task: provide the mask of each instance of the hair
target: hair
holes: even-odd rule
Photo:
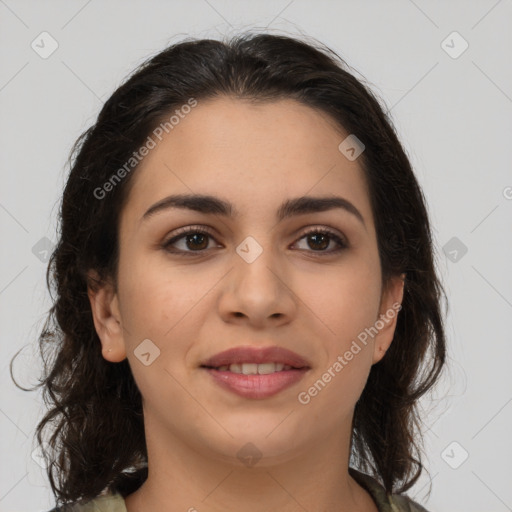
[[[108,197],[102,200],[97,192],[139,149],[156,127],[192,98],[200,101],[217,97],[263,101],[292,99],[330,116],[336,125],[363,141],[365,148],[358,160],[367,183],[376,229],[383,284],[391,277],[406,273],[403,301],[392,344],[383,358],[371,367],[366,385],[354,409],[350,454],[360,470],[374,476],[389,493],[403,493],[415,483],[424,469],[421,460],[421,423],[417,401],[438,381],[445,362],[445,338],[440,299],[446,296],[435,268],[432,236],[424,196],[389,117],[370,88],[352,74],[344,60],[327,46],[282,35],[243,33],[224,41],[189,38],[170,46],[140,65],[104,104],[95,123],[77,139],[69,158],[70,171],[60,204],[58,240],[47,267],[46,282],[53,301],[38,339],[45,370],[36,387],[44,386],[43,398],[48,410],[35,429],[46,463],[49,480],[58,504],[87,501],[107,492],[119,492],[124,498],[142,485],[148,474],[141,395],[134,380],[127,359],[115,364],[103,359],[88,296],[88,287],[95,288],[87,273],[93,269],[101,281],[116,280],[119,251],[119,221],[137,166],[109,189]],[[42,435],[49,428],[52,434],[46,441]]]

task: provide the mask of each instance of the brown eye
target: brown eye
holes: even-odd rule
[[[318,249],[322,250],[327,248],[330,243],[330,237],[322,233],[314,233],[316,234],[311,234],[307,236],[308,240],[313,243],[308,244],[313,249]]]
[[[168,252],[180,255],[188,255],[191,253],[198,253],[205,252],[208,248],[210,239],[214,240],[213,236],[209,231],[204,228],[198,228],[188,227],[179,230],[177,234],[167,241],[161,246]]]
[[[208,235],[203,233],[193,233],[185,236],[186,243],[188,248],[194,249],[203,249],[207,248],[208,244]]]
[[[299,240],[307,239],[307,248],[312,250],[308,252],[316,252],[320,255],[336,253],[345,249],[348,248],[347,242],[341,237],[333,231],[323,228],[322,229],[316,228],[304,233]],[[332,250],[325,250],[333,243],[339,247]]]
[[[195,253],[198,255],[205,252],[209,249],[210,241],[215,240],[211,232],[203,227],[187,227],[178,231],[172,238],[165,242],[162,246],[167,252],[178,255],[191,256]],[[334,254],[348,248],[348,244],[346,240],[333,231],[325,228],[314,228],[303,234],[299,241],[306,239],[307,247],[298,249],[316,253],[320,256]],[[327,248],[335,246],[330,250]]]

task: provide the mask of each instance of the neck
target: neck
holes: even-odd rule
[[[351,425],[349,420],[343,432],[337,432],[335,438],[322,440],[291,454],[284,454],[277,457],[267,457],[257,449],[247,444],[244,451],[250,456],[242,459],[208,451],[207,447],[192,446],[174,438],[168,429],[160,428],[158,423],[147,417],[145,423],[148,454],[148,478],[138,490],[126,497],[125,501],[127,512],[143,512],[149,510],[156,512],[204,512],[224,512],[228,510],[241,510],[252,512],[264,510],[323,512],[377,512],[377,508],[372,498],[348,473]]]

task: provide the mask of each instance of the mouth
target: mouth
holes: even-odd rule
[[[278,346],[263,347],[245,346],[232,348],[217,354],[202,362],[200,366],[215,369],[223,369],[223,371],[233,371],[233,373],[258,374],[272,373],[276,371],[283,371],[285,367],[288,369],[300,369],[310,367],[310,363],[304,358],[292,351]]]
[[[294,367],[287,364],[272,362],[268,362],[260,364],[254,363],[240,363],[234,363],[227,365],[223,365],[218,367],[206,366],[201,367],[224,372],[228,371],[232,373],[247,375],[266,375],[284,371],[295,370],[300,370],[308,367]]]
[[[201,364],[200,368],[205,369],[215,382],[225,389],[245,398],[262,399],[272,396],[297,383],[311,368],[308,362],[297,354],[284,348],[276,347],[257,348],[251,347],[238,347],[216,355]]]

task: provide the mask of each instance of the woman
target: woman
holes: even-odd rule
[[[77,142],[71,172],[62,198],[60,239],[50,262],[48,278],[55,285],[56,298],[40,342],[53,356],[42,383],[50,409],[36,429],[39,443],[50,424],[54,434],[47,440],[48,475],[57,501],[55,510],[158,511],[198,510],[365,511],[426,510],[403,493],[417,481],[423,468],[419,451],[421,433],[416,401],[435,384],[445,363],[445,341],[441,308],[443,291],[435,269],[429,221],[422,193],[390,121],[371,92],[348,71],[345,63],[328,48],[283,36],[244,34],[226,42],[192,39],[173,45],[143,64],[106,102],[96,122]]]

